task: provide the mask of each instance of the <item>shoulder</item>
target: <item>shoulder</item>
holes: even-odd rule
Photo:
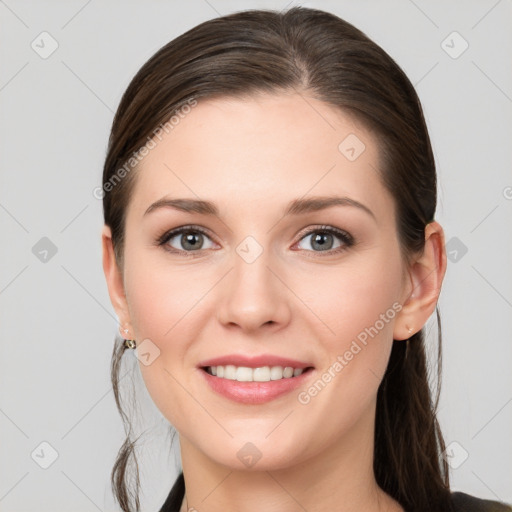
[[[502,502],[477,498],[462,492],[453,492],[451,495],[453,505],[452,512],[512,512],[512,506]],[[159,512],[179,512],[185,492],[185,488],[183,472],[180,472],[164,504]]]
[[[510,505],[497,501],[482,499],[460,492],[454,492],[452,495],[452,501],[454,508],[454,512],[512,512],[512,508]]]

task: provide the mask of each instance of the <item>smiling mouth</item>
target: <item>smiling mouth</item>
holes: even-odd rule
[[[201,367],[201,369],[210,375],[222,379],[243,382],[268,382],[294,378],[311,371],[314,367],[299,368],[295,368],[288,366],[264,366],[256,368],[230,365],[219,365],[217,366],[209,366]]]

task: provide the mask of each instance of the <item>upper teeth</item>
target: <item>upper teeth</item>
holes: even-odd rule
[[[237,367],[233,365],[219,366],[221,365],[208,367],[208,371],[213,375],[225,379],[249,382],[253,381],[262,382],[267,382],[273,380],[278,380],[284,378],[288,378],[297,376],[303,374],[303,369],[297,368],[276,366],[270,367],[268,366],[256,368],[242,367]]]

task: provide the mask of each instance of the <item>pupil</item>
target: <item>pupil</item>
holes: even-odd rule
[[[331,235],[327,233],[321,233],[323,234],[318,234],[313,238],[313,242],[312,244],[315,248],[315,244],[319,244],[317,248],[320,248],[320,250],[329,250],[332,246],[332,235]],[[331,237],[331,243],[326,242],[326,237]]]
[[[194,234],[190,234],[190,233],[182,236],[182,246],[185,248],[192,248],[192,249],[196,248],[201,245],[201,242],[202,236],[200,233]]]

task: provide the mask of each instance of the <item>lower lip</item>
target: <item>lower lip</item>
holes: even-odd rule
[[[211,389],[227,398],[237,402],[248,404],[261,404],[275,399],[292,391],[305,383],[313,373],[313,368],[310,368],[299,376],[264,382],[244,382],[221,378],[211,375],[205,369],[199,369]]]

